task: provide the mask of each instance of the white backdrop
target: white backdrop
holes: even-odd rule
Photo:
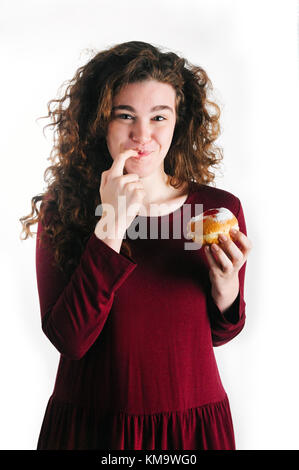
[[[238,449],[299,449],[298,421],[299,417],[298,338],[298,220],[296,207],[298,179],[298,104],[297,3],[293,0],[162,0],[120,2],[113,0],[2,0],[0,9],[1,85],[1,239],[1,354],[0,449],[35,449],[47,402],[53,389],[59,357],[58,353],[41,330],[35,270],[35,237],[24,241],[19,240],[21,225],[18,218],[31,212],[30,198],[46,189],[43,175],[52,144],[52,134],[48,130],[43,137],[42,128],[48,121],[35,119],[47,113],[46,103],[57,95],[58,88],[66,80],[72,78],[78,67],[87,62],[91,56],[87,49],[101,50],[120,42],[140,40],[167,47],[206,69],[214,85],[216,98],[222,109],[222,134],[218,142],[224,149],[224,165],[217,175],[216,186],[234,193],[242,201],[249,237],[254,245],[247,264],[245,292],[247,322],[243,331],[231,342],[215,350],[222,381],[230,400]]]

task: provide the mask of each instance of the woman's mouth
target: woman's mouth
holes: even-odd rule
[[[143,160],[148,157],[147,156],[151,154],[153,152],[147,151],[138,151],[138,156],[134,157],[132,157],[133,159],[138,160]]]
[[[138,155],[142,156],[140,157],[145,156],[147,156],[152,152],[148,151],[138,151]]]

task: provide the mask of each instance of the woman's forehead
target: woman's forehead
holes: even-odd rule
[[[134,103],[137,107],[140,103],[151,107],[158,106],[166,106],[173,108],[175,101],[175,91],[173,87],[166,83],[159,82],[152,80],[148,81],[130,83],[122,87],[114,96],[113,101],[114,106],[129,104],[129,102],[123,102],[125,99],[130,101],[130,106],[134,108]]]

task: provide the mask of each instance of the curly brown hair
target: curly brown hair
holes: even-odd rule
[[[78,68],[73,78],[69,80],[62,98],[50,100],[47,105],[48,115],[41,118],[50,118],[51,122],[44,127],[54,126],[54,143],[49,159],[53,163],[44,171],[44,179],[48,184],[45,192],[34,196],[31,200],[32,213],[19,219],[23,227],[20,238],[26,239],[36,233],[30,233],[30,226],[40,221],[43,225],[40,240],[47,236],[53,245],[55,263],[68,278],[78,264],[86,243],[99,219],[94,210],[101,203],[99,189],[102,172],[110,168],[113,161],[106,144],[107,125],[112,117],[112,98],[127,84],[152,79],[172,85],[176,93],[176,111],[177,119],[171,145],[164,161],[164,170],[170,177],[169,182],[175,189],[187,184],[189,190],[194,183],[206,185],[213,182],[215,175],[209,168],[217,166],[223,158],[222,149],[214,144],[220,132],[219,118],[221,110],[216,103],[208,99],[208,92],[212,90],[212,84],[206,72],[199,66],[194,65],[173,52],[165,52],[151,44],[139,41],[131,41],[115,45],[107,50],[98,52],[88,63]],[[121,253],[132,256],[129,242],[127,238],[122,242]],[[41,201],[40,209],[36,206]]]

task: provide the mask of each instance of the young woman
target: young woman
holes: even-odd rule
[[[36,253],[36,271],[43,331],[61,354],[54,389],[47,406],[38,441],[37,449],[157,449],[162,450],[235,449],[234,433],[228,398],[220,379],[212,347],[229,342],[243,329],[245,318],[244,281],[246,261],[251,248],[240,200],[231,193],[208,185],[215,179],[211,169],[223,159],[221,151],[214,143],[219,133],[219,107],[208,99],[207,92],[213,87],[205,71],[173,53],[163,52],[149,43],[130,41],[100,52],[76,73],[61,99],[49,101],[48,109],[56,134],[51,165],[47,170],[53,175],[45,193],[32,197],[32,214],[20,219],[27,238],[32,224],[38,222]],[[203,210],[225,206],[237,217],[240,231],[218,245],[218,251],[186,250],[183,209],[188,206],[193,217],[196,204],[202,204]],[[137,220],[143,230],[157,226],[158,236],[128,237],[129,229]],[[169,227],[169,237],[162,236],[161,229],[166,221]],[[174,236],[174,223],[181,225],[181,237]]]

